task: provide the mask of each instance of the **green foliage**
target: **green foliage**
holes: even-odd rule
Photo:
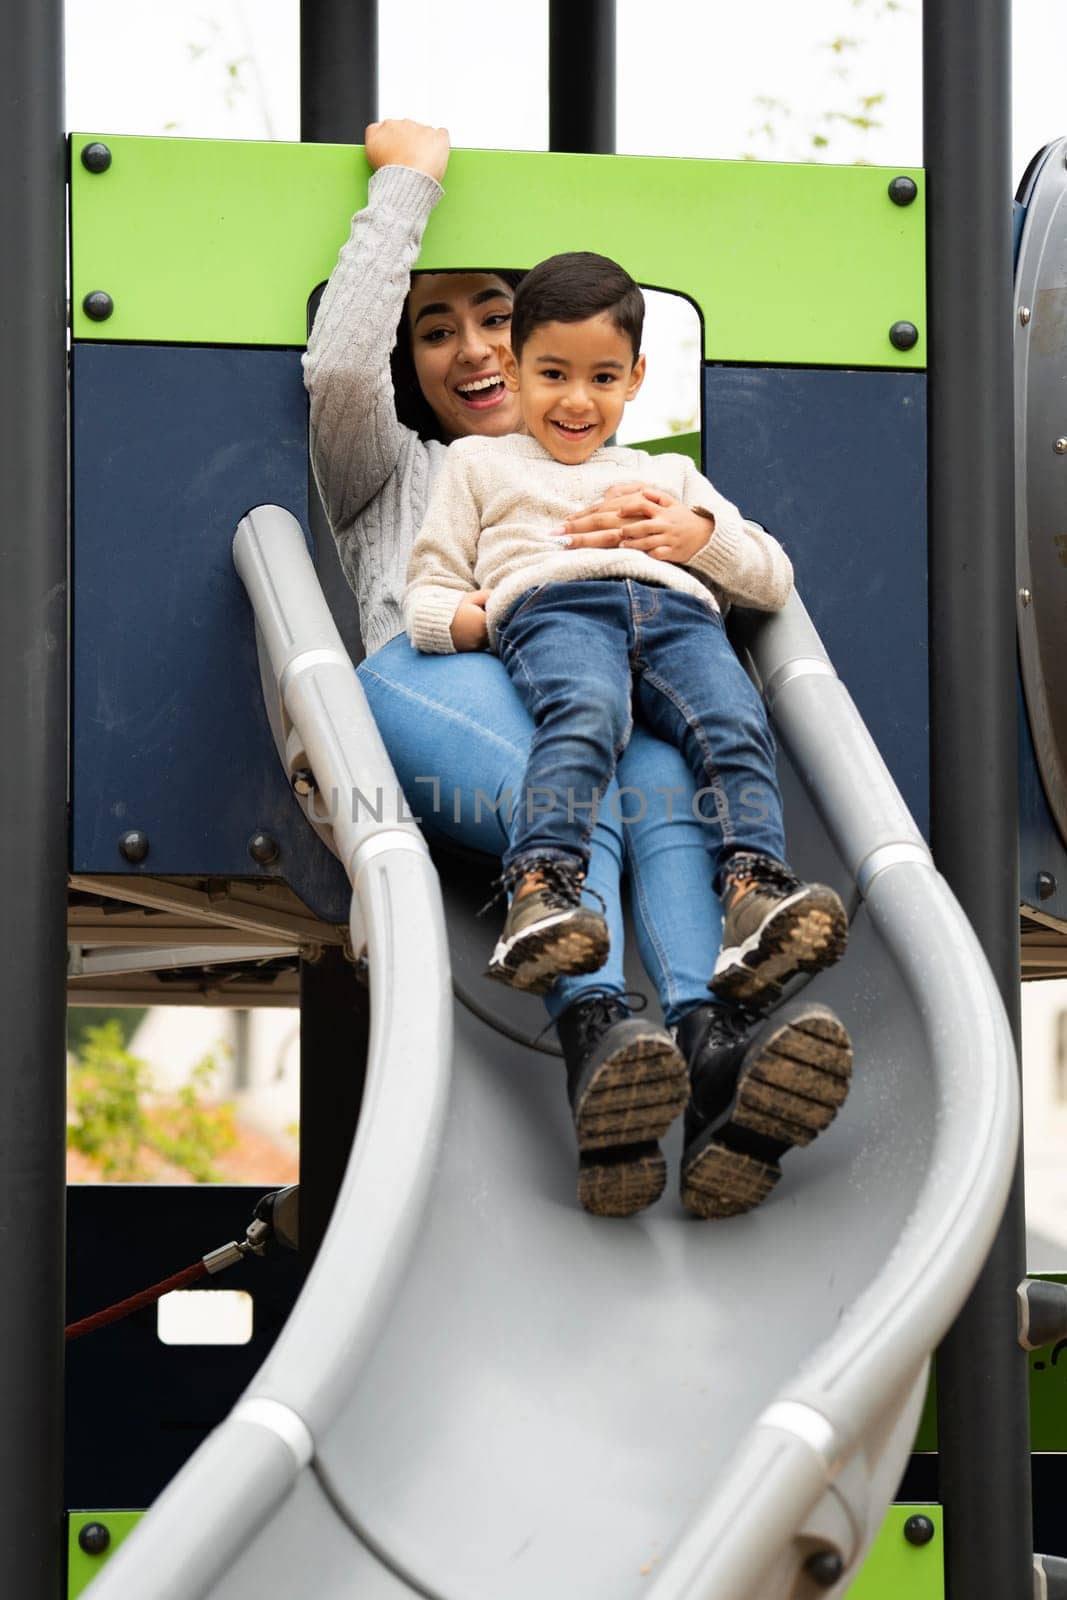
[[[88,1026],[69,1075],[67,1144],[98,1164],[105,1179],[126,1183],[152,1179],[161,1162],[187,1173],[197,1182],[220,1182],[215,1160],[236,1142],[233,1105],[208,1103],[202,1098],[217,1070],[217,1062],[209,1055],[195,1066],[189,1081],[172,1097],[155,1094],[149,1064],[128,1052],[121,1022],[114,1016],[99,1026]]]
[[[147,1007],[104,1008],[89,1006],[71,1006],[67,1012],[67,1050],[75,1055],[80,1052],[90,1030],[99,1026],[112,1018],[119,1024],[123,1043],[127,1044],[147,1012]]]
[[[842,104],[814,115],[797,118],[791,106],[781,99],[765,95],[754,97],[757,118],[745,135],[754,144],[742,154],[745,160],[774,159],[843,160],[842,152],[833,146],[838,136],[860,139],[883,125],[871,114],[886,101],[886,93],[858,94],[853,85],[857,67],[863,70],[867,65],[864,54],[868,39],[842,34],[825,41],[820,48],[828,52],[833,62],[833,76],[841,86]],[[874,25],[908,12],[900,0],[852,0],[853,9]],[[862,146],[850,156],[854,164],[865,164]]]

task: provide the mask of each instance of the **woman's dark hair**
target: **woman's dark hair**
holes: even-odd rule
[[[423,393],[417,377],[412,350],[412,336],[409,321],[410,290],[404,302],[397,330],[396,342],[389,359],[394,390],[397,417],[402,424],[412,429],[425,441],[434,440],[446,442],[439,422]],[[495,271],[490,275],[498,278],[514,291],[525,275],[520,271]],[[455,269],[462,272],[470,269]]]
[[[536,328],[550,322],[575,323],[608,313],[619,332],[630,340],[635,362],[640,352],[645,307],[643,293],[627,272],[612,259],[586,251],[559,254],[541,262],[526,274],[514,302],[511,329],[511,347],[517,360],[525,343]]]

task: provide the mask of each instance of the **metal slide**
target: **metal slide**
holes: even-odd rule
[[[473,924],[461,873],[442,895],[417,828],[336,812],[333,842],[353,881],[353,942],[369,946],[374,1001],[368,1090],[356,1143],[331,1227],[303,1293],[273,1353],[229,1419],[208,1439],[90,1589],[93,1600],[343,1600],[432,1596],[447,1600],[763,1600],[845,1592],[894,1492],[913,1442],[931,1353],[964,1300],[992,1239],[1012,1172],[1019,1114],[1009,1027],[976,939],[942,879],[798,600],[759,624],[748,647],[782,744],[792,859],[841,887],[855,908],[847,958],[810,987],[844,1016],[857,1046],[855,1087],[836,1123],[810,1150],[793,1152],[774,1196],[752,1215],[708,1225],[686,1218],[672,1192],[641,1217],[619,1222],[585,1216],[574,1201],[574,1153],[560,1062],[533,1040],[544,1022],[538,1005],[477,978],[489,931]],[[254,605],[279,737],[291,765],[310,763],[323,794],[395,789],[388,761],[319,590],[300,528],[288,512],[261,506],[239,526],[234,557]],[[822,1551],[841,1557],[841,1578],[822,1588],[804,1563]],[[449,1001],[449,941],[459,1000]]]

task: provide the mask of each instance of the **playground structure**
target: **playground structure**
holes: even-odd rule
[[[931,1353],[977,1274],[1008,1186],[1015,1130],[1009,1036],[982,957],[922,844],[926,829],[1010,1000],[1017,984],[1020,899],[1032,969],[1056,970],[1067,912],[1053,768],[1061,697],[1049,662],[1056,576],[1037,564],[1055,504],[1055,318],[1064,145],[1045,151],[1024,184],[1019,311],[1010,305],[1002,6],[954,33],[952,6],[928,7],[931,164],[923,173],[459,153],[420,264],[512,266],[594,239],[646,282],[690,292],[705,316],[703,449],[715,480],[791,543],[799,578],[835,575],[808,596],[825,649],[798,606],[744,640],[786,750],[787,814],[801,864],[839,883],[855,910],[850,957],[818,986],[853,1028],[862,1070],[847,1111],[761,1213],[716,1231],[687,1227],[667,1202],[634,1228],[608,1230],[573,1212],[553,1065],[532,1052],[537,1009],[479,987],[469,872],[441,857],[442,903],[419,834],[389,817],[332,829],[343,872],[302,817],[289,780],[310,770],[320,791],[389,790],[389,771],[308,564],[301,526],[310,526],[323,588],[337,595],[331,548],[310,511],[299,356],[308,297],[329,270],[366,173],[352,145],[258,147],[75,136],[71,149],[73,283],[72,928],[91,952],[116,907],[132,951],[150,924],[188,957],[172,993],[209,988],[224,962],[236,996],[289,994],[297,958],[306,1015],[304,1253],[323,1233],[350,1133],[320,1079],[358,1100],[362,1028],[370,1067],[358,1146],[310,1280],[266,1368],[93,1588],[103,1597],[337,1593],[523,1596],[567,1575],[568,1593],[717,1597],[844,1592],[907,1462]],[[1025,1367],[1015,1341],[1018,1196],[976,1295],[938,1364],[948,1594],[1028,1593],[1031,1548],[1025,1482]],[[27,746],[30,807],[11,869],[44,979],[55,907],[56,711]],[[132,1418],[155,1385],[150,1328],[114,1334],[133,1397],[112,1447],[147,1493],[100,1492],[94,1506],[152,1500],[193,1443],[136,1459]],[[46,528],[26,572],[27,593],[47,597],[56,583],[54,425],[39,423],[12,479],[38,472],[11,525]],[[31,1257],[43,1298],[14,1339],[9,1417],[48,1394],[55,1352],[47,1272]],[[70,1363],[77,1483],[107,1455],[83,1421],[115,1375],[87,1345]],[[1041,577],[1017,585],[1002,533],[1011,514],[1011,322],[1017,329],[1021,516]],[[208,1372],[218,1391],[186,1414],[208,1428],[252,1377],[263,1343],[225,1372],[198,1351],[178,1389],[186,1406]],[[1024,742],[1015,817],[1013,592],[1019,587],[1026,686],[1045,785]],[[71,1199],[76,1248],[116,1250],[118,1197]],[[56,1084],[42,1068],[38,1104],[19,1078],[21,1129],[55,1166]],[[58,694],[38,601],[23,599],[7,636],[12,660],[37,662]],[[212,1197],[157,1202],[147,1239],[202,1239]],[[19,1491],[45,1531],[56,1501],[55,1460],[36,1445]],[[636,258],[625,210],[637,194],[661,208],[657,245]],[[351,946],[367,946],[373,1012],[341,953],[353,887]],[[52,1594],[40,1531],[14,1592]],[[989,248],[967,256],[968,288],[950,258],[961,223]],[[29,1425],[8,1431],[10,1483],[26,1468]],[[992,763],[959,710],[964,695],[987,716]],[[75,987],[104,994],[115,973],[103,962]],[[40,1236],[49,1224],[36,1175],[26,1194]],[[838,669],[893,775],[887,774],[830,663]],[[167,992],[143,961],[139,994]],[[264,711],[248,599],[260,634]],[[924,201],[930,304],[923,308]],[[929,402],[929,543],[924,457]],[[515,197],[485,214],[482,193]],[[1027,488],[1046,493],[1039,525]]]

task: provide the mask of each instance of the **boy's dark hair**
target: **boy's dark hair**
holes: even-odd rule
[[[439,422],[422,392],[416,372],[412,348],[412,337],[408,313],[410,290],[405,299],[397,329],[397,339],[390,357],[390,364],[397,416],[402,424],[412,429],[425,441],[434,440],[445,442]],[[491,274],[500,279],[514,291],[525,276],[522,271],[504,270]]]
[[[515,296],[511,326],[511,346],[517,361],[528,338],[536,328],[550,322],[575,323],[608,313],[617,329],[630,340],[635,362],[640,352],[645,306],[642,291],[626,271],[612,259],[590,252],[562,253],[542,261],[525,275]]]

